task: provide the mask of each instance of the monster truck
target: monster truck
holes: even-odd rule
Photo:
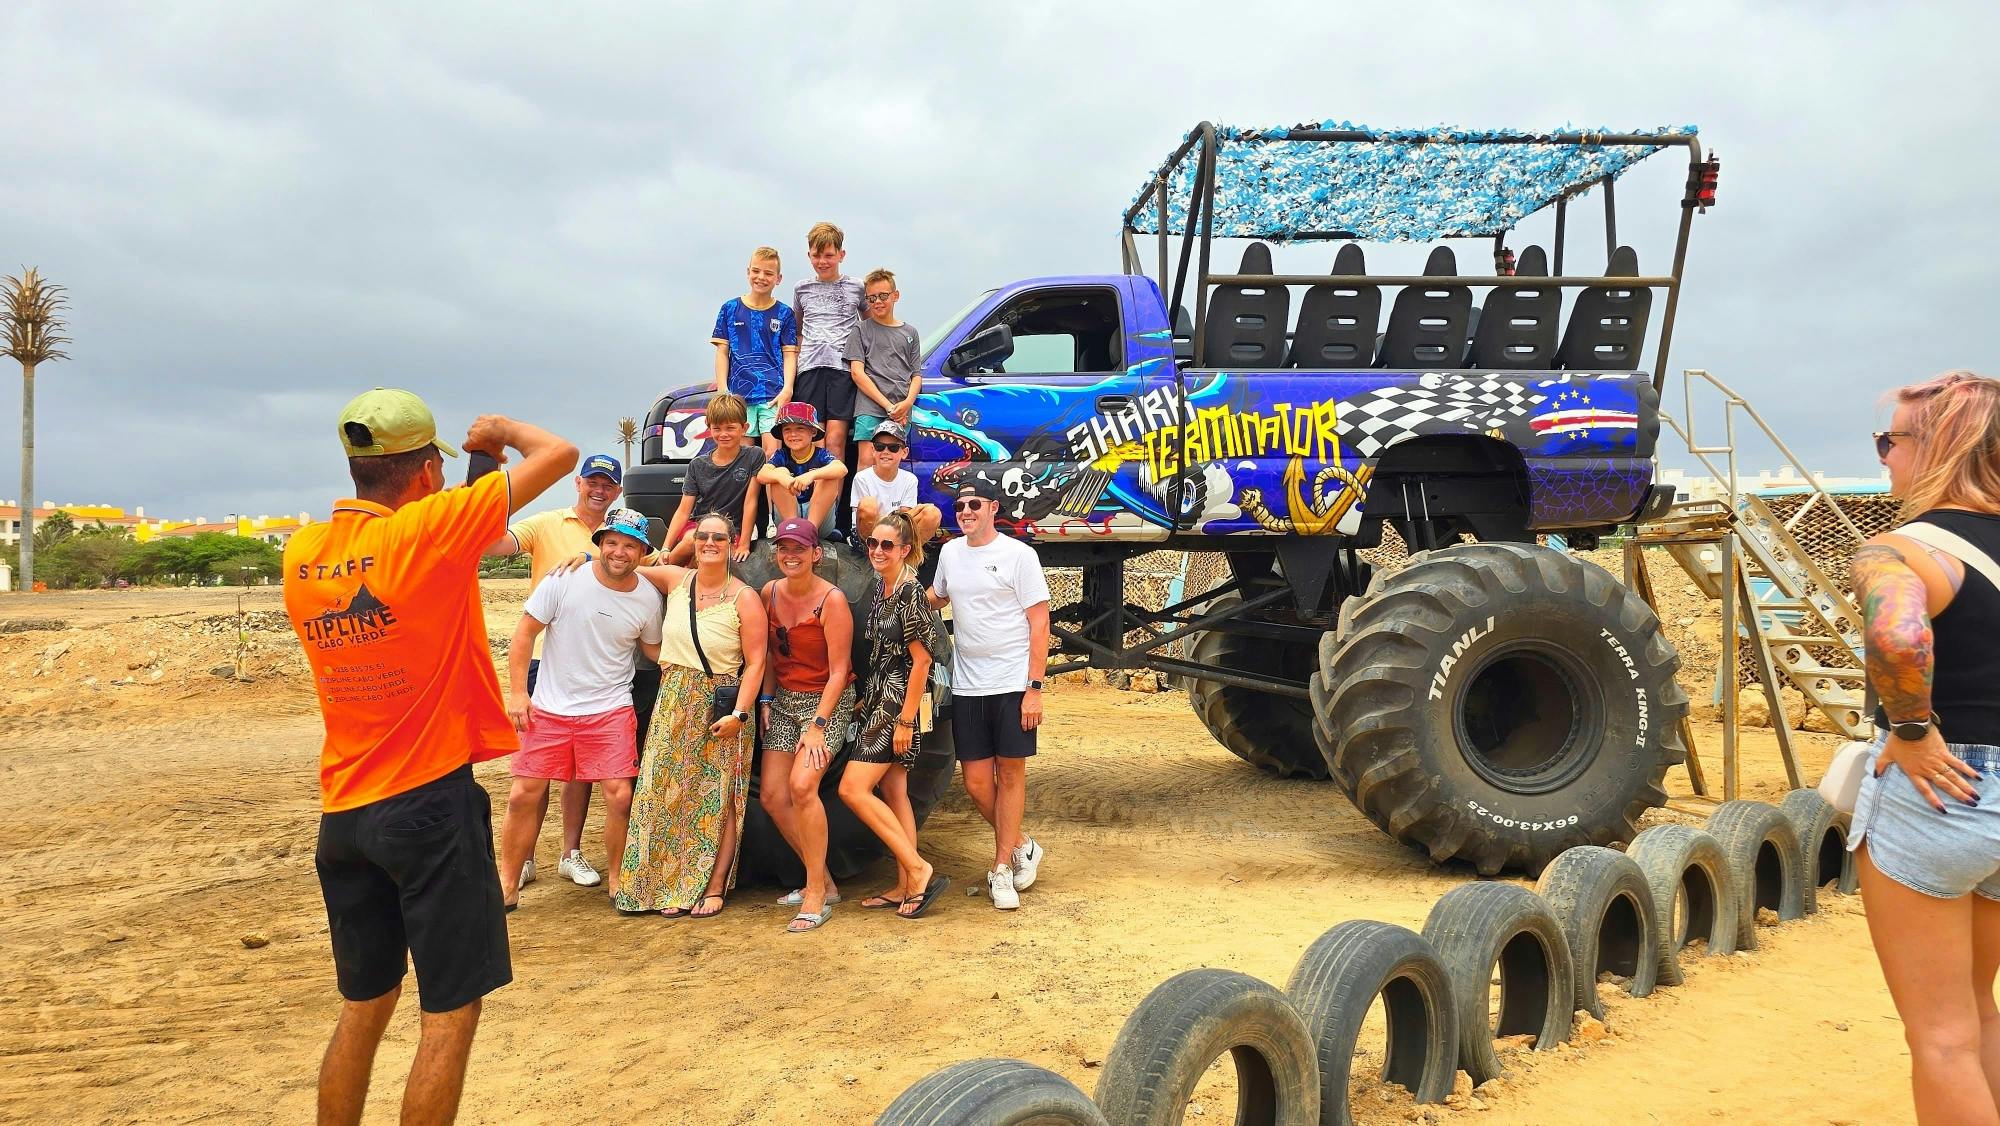
[[[1382,830],[1438,860],[1535,871],[1564,847],[1629,840],[1643,810],[1664,803],[1664,772],[1684,759],[1676,657],[1650,607],[1603,570],[1541,540],[1557,533],[1572,547],[1665,510],[1672,490],[1652,484],[1658,404],[1692,217],[1712,203],[1717,169],[1688,128],[1624,134],[1366,130],[1343,126],[1250,130],[1199,124],[1148,180],[1124,216],[1121,274],[1029,278],[984,291],[928,335],[908,466],[947,515],[954,486],[981,477],[1002,491],[1002,529],[1034,545],[1046,566],[1081,568],[1081,599],[1054,611],[1052,674],[1079,668],[1151,668],[1185,679],[1198,717],[1231,752],[1277,775],[1329,778]],[[1670,274],[1640,275],[1634,250],[1617,242],[1614,179],[1661,149],[1685,151],[1690,167]],[[685,462],[702,451],[704,387],[664,395],[646,418],[643,462],[626,476],[630,504],[662,519],[673,511]],[[1159,550],[1227,553],[1228,580],[1157,611],[1128,601],[1121,568],[1133,555]],[[1431,249],[1421,275],[1368,274],[1361,244],[1490,238],[1495,273],[1468,277],[1446,244]],[[1570,204],[1592,190],[1603,198],[1604,268],[1564,274]],[[1269,243],[1340,242],[1329,274],[1277,274]],[[1410,551],[1407,566],[1376,571],[1359,553],[1381,543],[1387,525]],[[746,838],[751,868],[788,859],[770,828],[754,823]],[[1552,211],[1551,247],[1508,245],[1522,220]],[[950,778],[943,748],[914,781],[926,807]],[[836,849],[857,865],[870,854],[865,829],[836,826]],[[1655,290],[1665,295],[1651,376],[1640,367]],[[1216,238],[1244,241],[1237,273],[1211,271]],[[850,555],[830,553],[828,567],[858,594],[867,570]],[[1152,242],[1158,277],[1142,271]]]

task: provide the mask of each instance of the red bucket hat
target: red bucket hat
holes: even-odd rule
[[[823,437],[824,431],[817,414],[816,408],[809,403],[795,401],[786,404],[777,414],[773,426],[773,430],[780,430],[787,425],[806,425],[814,431],[815,438]]]

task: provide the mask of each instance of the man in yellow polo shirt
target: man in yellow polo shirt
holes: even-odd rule
[[[526,552],[530,557],[531,593],[554,566],[579,554],[592,551],[592,539],[622,491],[622,467],[617,459],[605,454],[592,454],[582,461],[574,481],[577,497],[575,505],[537,513],[515,521],[504,535],[485,550],[487,556],[507,556]],[[600,884],[601,875],[581,852],[581,838],[590,803],[591,782],[565,781],[561,791],[562,850],[558,873],[583,887]],[[642,752],[660,682],[659,666],[641,655],[630,687],[637,725],[635,754]],[[544,637],[537,635],[528,672],[529,693],[537,682]],[[525,885],[535,878],[532,850],[520,873],[519,884]],[[607,864],[616,865],[621,858],[607,856]],[[546,815],[546,795],[541,813]]]

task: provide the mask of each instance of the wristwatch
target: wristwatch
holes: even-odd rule
[[[1044,681],[1039,679],[1031,679],[1027,685],[1027,689],[1033,691],[1043,691],[1044,687]]]
[[[1891,731],[1897,739],[1907,742],[1920,741],[1929,735],[1934,727],[1937,718],[1934,714],[1922,720],[1904,721],[1891,721]]]
[[[826,729],[829,724],[829,720],[825,717],[815,715],[812,720],[812,725],[816,728],[822,730]]]
[[[729,714],[735,718],[742,724],[747,724],[750,718],[750,713],[740,710],[734,710]]]

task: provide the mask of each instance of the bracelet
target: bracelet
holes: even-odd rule
[[[776,697],[772,695],[759,695],[757,698],[757,703],[762,704],[767,704],[775,702]]]
[[[905,728],[914,729],[915,719],[906,720],[900,717],[895,720],[896,726]]]

